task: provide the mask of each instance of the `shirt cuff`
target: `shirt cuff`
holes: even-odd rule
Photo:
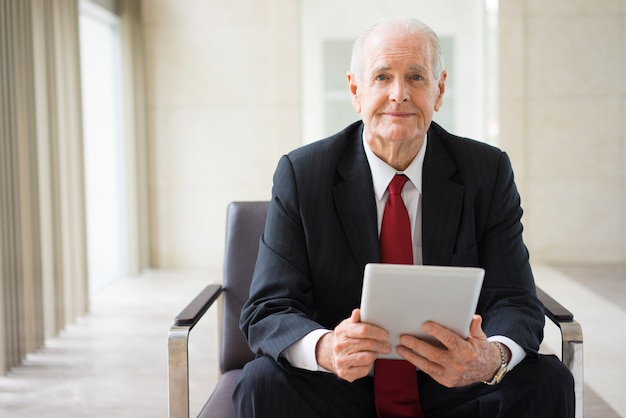
[[[499,342],[505,345],[511,352],[511,358],[508,364],[507,369],[509,371],[513,369],[517,365],[526,357],[526,353],[522,347],[508,337],[496,335],[488,338],[488,341],[493,342]]]
[[[322,336],[332,331],[325,329],[319,329],[312,331],[283,351],[282,355],[292,366],[311,371],[318,371],[331,372],[318,365],[315,354],[317,344]]]

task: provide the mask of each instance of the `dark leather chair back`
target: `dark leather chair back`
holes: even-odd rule
[[[250,285],[258,253],[260,237],[264,230],[269,201],[261,202],[231,202],[227,209],[227,224],[224,263],[224,288],[223,299],[220,359],[220,369],[222,373],[234,369],[241,369],[248,362],[254,358],[242,333],[239,328],[239,319],[242,306],[248,298]]]

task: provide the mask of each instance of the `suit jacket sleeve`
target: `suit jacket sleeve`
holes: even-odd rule
[[[306,254],[304,231],[300,216],[296,197],[297,193],[294,175],[289,157],[285,156],[280,160],[274,175],[274,184],[272,200],[269,206],[265,230],[260,242],[257,262],[251,286],[249,300],[243,307],[240,324],[253,352],[260,354],[265,354],[277,359],[282,351],[314,329],[321,328],[321,325],[312,320],[314,316],[312,287],[308,273],[309,269]]]
[[[529,354],[536,354],[543,336],[544,314],[543,307],[536,295],[534,280],[529,261],[529,255],[522,238],[522,211],[510,161],[506,154],[495,147],[451,135],[434,123],[430,130],[423,171],[423,252],[425,264],[465,266],[477,266],[485,269],[485,277],[476,313],[483,317],[483,329],[488,336],[503,335],[515,341]]]
[[[488,335],[503,335],[512,339],[522,346],[528,354],[537,354],[542,338],[545,316],[541,302],[537,299],[534,280],[530,265],[528,252],[522,240],[523,227],[521,222],[522,212],[520,200],[514,181],[510,160],[505,153],[501,153],[499,160],[491,205],[486,212],[485,228],[480,236],[478,251],[480,262],[486,270],[485,281],[479,302],[478,311],[483,317],[483,328]]]
[[[244,305],[239,323],[253,352],[277,358],[284,350],[313,330],[323,328],[332,329],[359,306],[364,265],[379,259],[375,203],[371,178],[361,139],[361,124],[357,123],[331,138],[295,150],[280,159],[274,175],[274,184],[265,228],[252,281],[249,300]]]

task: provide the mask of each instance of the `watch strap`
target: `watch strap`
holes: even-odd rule
[[[507,372],[508,363],[505,350],[503,346],[499,341],[494,342],[500,353],[501,361],[500,367],[495,374],[491,381],[483,381],[484,384],[491,385],[495,385],[501,382],[501,381]]]

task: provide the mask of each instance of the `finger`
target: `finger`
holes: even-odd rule
[[[368,372],[372,366],[377,357],[377,353],[370,351],[363,351],[359,352],[353,353],[352,354],[344,358],[344,366],[352,368],[368,368]]]
[[[433,337],[444,345],[448,350],[452,351],[456,349],[462,340],[462,338],[452,331],[436,323],[430,321],[426,321],[422,326],[422,330]]]
[[[448,364],[450,360],[451,351],[445,348],[431,344],[430,342],[424,341],[412,336],[404,335],[400,339],[400,344],[397,349],[397,351],[400,355],[401,350],[408,350],[413,353],[415,357],[410,356],[409,353],[406,354],[407,360],[413,363],[420,368],[424,365],[423,361],[436,364],[443,365]]]
[[[391,353],[391,345],[383,346],[380,342],[372,340],[361,340],[346,341],[337,348],[341,351],[335,356],[336,374],[344,380],[351,381],[366,376],[372,368],[375,360],[381,352]]]
[[[350,367],[343,369],[339,369],[336,373],[338,377],[349,382],[352,382],[368,375],[371,369],[371,365],[366,367]]]
[[[373,339],[381,342],[388,343],[389,341],[389,333],[385,330],[372,324],[360,322],[360,309],[354,309],[350,317],[345,322],[349,325],[348,332],[351,338]]]
[[[392,346],[387,341],[383,341],[371,338],[352,338],[348,337],[337,341],[335,347],[335,356],[351,356],[360,353],[369,353],[373,356],[372,361],[380,354],[390,354],[392,350]]]
[[[403,358],[415,366],[422,371],[434,377],[442,375],[445,373],[445,367],[441,364],[429,360],[429,359],[418,354],[414,351],[406,347],[401,345],[396,348],[397,353]]]
[[[352,322],[353,319],[358,318],[358,310],[354,310],[350,318],[346,319],[335,329],[334,352],[336,357],[341,355],[346,356],[363,351],[364,352],[371,352],[375,357],[379,354],[389,354],[393,350],[389,341],[389,334],[383,329],[370,324],[358,322]]]

